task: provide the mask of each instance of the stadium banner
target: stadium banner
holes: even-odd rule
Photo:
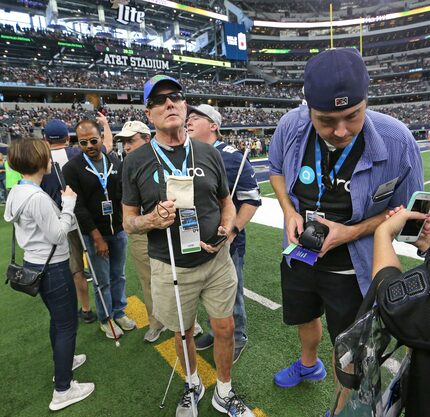
[[[194,51],[197,52],[204,48],[204,47],[208,45],[209,41],[209,39],[208,32],[205,32],[199,36],[195,39],[195,47]]]
[[[105,54],[103,59],[103,63],[107,65],[120,66],[132,67],[164,70],[169,70],[169,61],[159,59],[149,58],[134,56],[111,54]]]
[[[246,38],[245,27],[243,24],[229,23],[223,23],[224,27],[224,49],[226,58],[232,60],[243,60],[243,61],[248,59],[247,52],[247,43]]]

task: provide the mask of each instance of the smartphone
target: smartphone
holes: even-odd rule
[[[227,239],[227,236],[225,235],[215,235],[213,236],[205,242],[207,244],[211,246],[217,246],[223,242]]]
[[[396,238],[397,241],[404,242],[413,243],[417,241],[425,224],[425,220],[408,220],[405,224],[403,228]],[[407,210],[412,211],[420,212],[426,214],[430,213],[430,193],[428,192],[419,191],[414,193],[411,198],[407,206]]]

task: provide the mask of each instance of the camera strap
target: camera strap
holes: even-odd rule
[[[318,140],[318,134],[316,131],[315,144],[315,169],[318,188],[319,191],[318,198],[316,205],[316,211],[320,208],[322,198],[325,191],[324,185],[322,181],[322,155],[321,148],[320,144]],[[329,174],[332,182],[336,179],[336,175],[340,170],[343,164],[350,153],[359,135],[356,135],[351,142],[344,149],[342,153],[338,159],[335,165]]]

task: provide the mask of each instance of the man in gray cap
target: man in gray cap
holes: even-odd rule
[[[243,157],[242,153],[235,148],[223,142],[220,131],[222,120],[221,114],[211,106],[204,103],[196,107],[189,106],[188,111],[187,127],[190,138],[206,143],[216,148],[220,153],[226,169],[230,193],[231,193],[237,180],[237,185],[232,198],[236,208],[236,223],[230,238],[230,254],[234,263],[238,279],[237,291],[233,313],[235,325],[235,347],[233,363],[238,360],[247,343],[246,324],[247,320],[244,299],[244,280],[243,273],[245,250],[245,227],[252,218],[261,203],[260,191],[255,178],[255,173],[249,161],[246,160],[238,179],[238,176]],[[196,342],[196,350],[204,350],[214,345],[213,333],[211,329],[210,332],[199,338]]]
[[[144,340],[151,343],[156,341],[165,329],[162,324],[153,315],[153,305],[151,293],[151,273],[150,262],[148,254],[148,238],[146,233],[140,234],[130,234],[129,239],[130,251],[133,258],[137,274],[139,278],[143,292],[144,301],[147,312],[149,323],[149,330],[145,333]],[[124,151],[127,155],[149,142],[151,138],[151,132],[148,126],[140,121],[135,120],[126,122],[121,131],[113,139],[122,141]]]
[[[307,105],[302,105],[282,117],[271,141],[269,157],[271,175],[270,180],[285,215],[284,248],[288,247],[281,264],[284,322],[288,325],[297,325],[301,344],[301,357],[290,366],[275,374],[274,380],[277,385],[284,388],[292,387],[304,380],[321,380],[327,375],[324,366],[318,355],[318,348],[322,334],[321,316],[325,311],[329,335],[332,341],[353,322],[371,279],[373,236],[376,227],[384,220],[388,209],[407,204],[413,192],[423,189],[422,163],[418,147],[412,135],[405,125],[396,119],[367,109],[369,76],[362,58],[356,49],[343,48],[325,51],[310,59],[305,68],[304,79],[304,91]],[[298,238],[312,219],[322,223],[329,231],[317,257],[314,252],[305,251],[310,264],[301,261]]]

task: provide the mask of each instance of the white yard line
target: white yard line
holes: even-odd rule
[[[281,306],[281,305],[274,302],[270,300],[265,297],[258,294],[246,288],[244,288],[244,295],[248,298],[274,311],[282,307]]]

